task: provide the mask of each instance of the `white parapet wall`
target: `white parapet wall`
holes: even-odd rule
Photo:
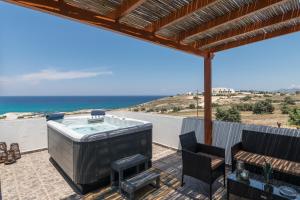
[[[184,118],[182,117],[170,116],[158,114],[144,113],[139,112],[119,111],[110,111],[109,114],[115,115],[117,116],[130,118],[137,119],[150,122],[153,124],[153,142],[166,146],[177,149],[179,148],[179,134],[181,134],[182,126]]]
[[[0,140],[1,142],[5,142],[8,146],[12,143],[19,143],[21,152],[32,151],[42,149],[47,147],[47,132],[46,119],[44,118],[36,118],[34,119],[28,119],[6,120],[0,120]]]

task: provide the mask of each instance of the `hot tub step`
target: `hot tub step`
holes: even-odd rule
[[[141,164],[145,164],[144,165],[145,170],[148,169],[148,159],[147,157],[140,154],[136,154],[134,155],[117,160],[112,163],[111,168],[112,172],[111,173],[111,182],[113,186],[115,183],[115,172],[117,172],[119,177],[119,182],[118,180],[119,188],[122,180],[123,182],[124,176],[124,171],[134,167],[138,168],[137,169],[137,173],[141,172],[140,171],[139,167]]]
[[[134,199],[134,192],[146,186],[155,182],[155,187],[158,188],[159,188],[160,180],[160,174],[156,172],[149,170],[147,170],[131,178],[121,182],[121,189],[129,194],[129,198],[130,200]]]

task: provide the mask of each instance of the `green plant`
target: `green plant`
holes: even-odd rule
[[[190,104],[189,107],[189,109],[195,109],[196,108],[195,104]]]
[[[143,107],[142,106],[141,111],[145,111],[145,107]]]
[[[292,125],[300,126],[300,108],[295,108],[289,112],[289,123]]]
[[[134,112],[138,112],[140,110],[138,108],[134,108],[133,110]]]
[[[263,170],[263,174],[265,181],[266,184],[270,184],[271,179],[272,177],[273,169],[271,164],[265,160],[264,163]]]
[[[288,96],[284,98],[284,103],[291,105],[295,105],[295,100],[293,99],[289,96]]]
[[[280,110],[281,108],[281,113],[284,114],[289,114],[290,110],[289,106],[287,105],[289,104],[284,103],[282,104]]]
[[[241,98],[242,101],[247,101],[252,99],[252,97],[248,95],[246,96]]]
[[[161,108],[160,112],[161,110],[161,113],[167,112],[167,109],[165,108]]]
[[[240,111],[252,111],[253,109],[253,104],[246,103],[242,103],[240,104],[236,104],[235,107]]]
[[[147,112],[154,112],[154,109],[151,108],[146,111]]]
[[[271,97],[273,96],[269,94],[265,94],[262,96],[267,97]]]
[[[212,107],[218,107],[221,106],[217,103],[212,103]]]
[[[173,107],[172,111],[175,112],[177,112],[181,110],[181,108],[179,107]]]
[[[216,113],[215,115],[217,120],[223,121],[236,122],[241,122],[241,118],[239,110],[234,107],[230,107],[232,108],[226,109],[217,108]]]
[[[273,105],[272,106],[272,101],[269,99],[267,99],[263,101],[256,102],[253,107],[253,113],[256,114],[268,114],[266,113],[270,114],[273,113],[274,109],[275,109]]]

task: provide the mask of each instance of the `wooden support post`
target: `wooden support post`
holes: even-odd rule
[[[214,56],[213,53],[208,53],[204,58],[204,131],[205,135],[204,136],[205,144],[211,145],[212,143],[212,60]]]

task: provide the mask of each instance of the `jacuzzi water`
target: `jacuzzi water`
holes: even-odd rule
[[[93,123],[89,123],[87,118],[78,118],[76,119],[65,119],[60,121],[60,123],[73,130],[83,135],[96,133],[110,131],[120,128],[122,128],[104,121],[102,122]]]
[[[151,123],[133,119],[127,118],[118,117],[110,115],[103,116],[103,121],[89,123],[89,119],[91,119],[91,116],[85,116],[67,117],[61,120],[48,121],[48,125],[74,141],[88,141],[100,139],[105,137],[109,137],[124,133],[129,133],[137,130],[138,129],[140,130],[145,129],[150,126],[152,127]]]

